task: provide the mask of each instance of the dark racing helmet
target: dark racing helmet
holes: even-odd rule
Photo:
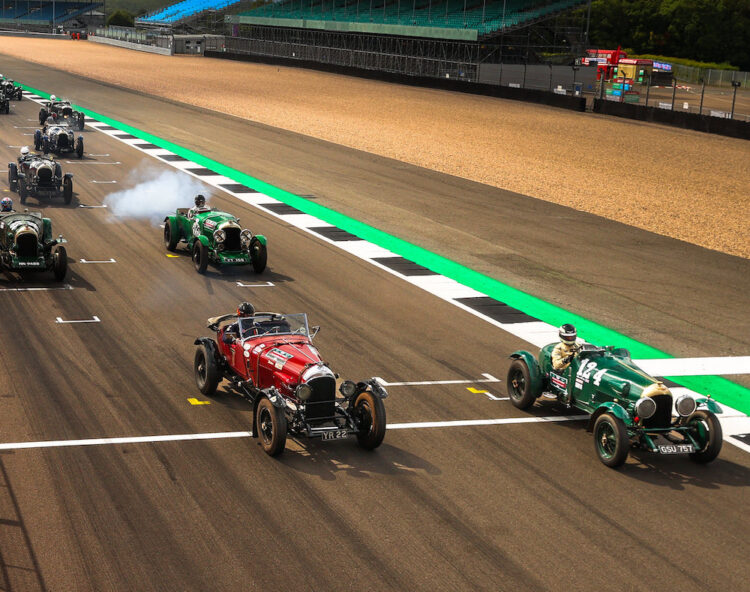
[[[7,197],[6,197],[1,200],[0,201],[0,211],[5,212],[9,212],[13,210],[13,202],[11,198]]]
[[[237,309],[237,317],[250,317],[254,316],[255,312],[255,308],[251,303],[247,302],[242,302]]]
[[[196,207],[201,208],[205,207],[206,200],[204,195],[200,194],[199,194],[195,196],[194,202]]]
[[[559,337],[562,343],[569,345],[575,345],[577,337],[577,332],[575,327],[571,324],[563,324],[559,329]]]

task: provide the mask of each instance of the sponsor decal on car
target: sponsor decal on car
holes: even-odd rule
[[[566,389],[567,385],[567,380],[565,377],[558,375],[553,372],[550,372],[550,381],[552,384],[554,386],[561,389]]]
[[[595,386],[599,386],[603,377],[606,372],[606,369],[598,369],[596,361],[582,362],[576,374],[575,385],[575,389],[582,389],[584,383],[589,383],[591,380],[593,372],[593,383]]]
[[[293,355],[277,348],[272,348],[266,355],[267,359],[273,363],[278,370],[283,369],[284,365],[293,357]]]
[[[244,263],[245,259],[244,258],[232,257],[226,257],[222,259],[222,262],[227,263]]]
[[[44,263],[35,261],[33,262],[20,261],[16,264],[20,267],[37,267],[42,265]]]
[[[204,226],[207,228],[212,229],[216,227],[216,222],[213,220],[209,219],[204,222]]]

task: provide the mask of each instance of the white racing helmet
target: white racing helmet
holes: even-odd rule
[[[29,154],[29,147],[27,146],[25,146],[21,148],[20,152],[22,156],[25,156]]]

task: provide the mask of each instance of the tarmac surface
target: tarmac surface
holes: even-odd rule
[[[381,448],[368,454],[351,442],[290,442],[282,458],[270,459],[251,438],[60,447],[5,451],[0,458],[0,578],[5,590],[386,590],[527,590],[742,589],[748,580],[750,455],[725,442],[720,458],[704,467],[681,457],[656,457],[635,452],[621,471],[608,470],[595,458],[591,436],[577,420],[549,422],[390,430]],[[38,205],[69,241],[69,290],[18,291],[28,287],[58,287],[47,274],[0,276],[2,442],[17,442],[244,431],[251,428],[250,408],[241,398],[222,390],[206,405],[191,405],[186,399],[200,396],[192,378],[193,338],[208,334],[204,320],[250,299],[258,309],[309,313],[311,324],[323,326],[315,343],[336,372],[356,380],[378,375],[390,382],[464,380],[468,383],[389,387],[388,424],[475,419],[562,418],[568,411],[544,402],[526,413],[467,387],[505,398],[504,383],[479,383],[484,372],[504,379],[510,351],[528,346],[519,339],[226,194],[214,193],[212,204],[232,212],[269,240],[269,269],[258,277],[243,268],[195,273],[187,253],[168,258],[158,225],[113,217],[101,205],[114,186],[124,188],[166,166],[99,133],[87,129],[85,160],[62,159],[64,172],[73,172],[76,194],[70,207],[53,200]],[[559,206],[287,132],[73,77],[66,73],[1,57],[1,71],[39,89],[52,89],[90,107],[391,232],[677,355],[748,355],[750,262]],[[0,118],[0,157],[11,162],[36,128],[38,105],[25,99]],[[54,320],[85,320],[97,316],[99,323],[61,324]],[[274,286],[243,288],[259,279]]]

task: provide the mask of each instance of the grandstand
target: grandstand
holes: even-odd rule
[[[219,11],[224,10],[236,4],[239,4],[240,0],[182,0],[182,1],[151,12],[142,17],[136,19],[136,25],[153,26],[172,26],[180,24],[184,22],[198,18],[201,14],[207,11]]]
[[[101,6],[104,2],[48,1],[0,0],[2,4],[0,11],[0,24],[5,28],[50,29],[57,25],[65,25],[72,22],[81,22],[86,20],[84,16]]]

